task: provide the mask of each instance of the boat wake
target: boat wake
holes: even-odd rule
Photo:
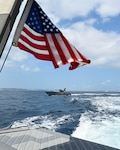
[[[15,121],[11,126],[11,128],[23,127],[27,127],[42,128],[40,127],[44,128],[54,131],[60,127],[60,125],[64,124],[65,123],[70,122],[73,118],[72,119],[70,115],[64,115],[61,117],[54,119],[56,118],[54,118],[50,115],[46,115],[44,116],[40,116],[28,117],[22,120]]]

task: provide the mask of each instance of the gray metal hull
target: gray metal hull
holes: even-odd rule
[[[64,92],[54,91],[46,91],[46,94],[50,95],[48,96],[57,95],[67,95],[67,96],[72,94],[68,92]]]

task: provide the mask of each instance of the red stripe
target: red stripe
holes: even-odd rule
[[[71,55],[74,61],[78,61],[79,58],[77,58],[73,50],[72,50],[71,46],[68,41],[63,35],[61,32],[62,41],[63,40],[67,47],[69,51],[69,52]],[[74,47],[82,61],[82,62],[89,63],[90,63],[90,60],[87,60],[78,50]]]
[[[63,50],[62,52],[61,46],[60,46],[58,41],[55,35],[53,34],[52,33],[52,38],[56,47],[60,57],[63,63],[64,64],[68,63],[68,61],[65,56]]]
[[[18,42],[18,46],[19,48],[32,54],[37,58],[39,59],[51,61],[51,59],[49,55],[39,54],[35,52],[32,51],[24,45],[22,43]]]
[[[59,66],[56,61],[53,55],[50,47],[49,44],[48,40],[50,39],[47,39],[46,35],[45,33],[44,37],[45,35],[46,45],[48,49],[51,60],[52,61],[55,68],[59,68]]]
[[[71,47],[71,46],[68,41],[63,35],[61,32],[61,37],[67,48],[71,56],[74,61],[78,60],[75,55]]]
[[[87,59],[78,51],[77,51],[76,47],[75,49],[79,54],[81,58],[83,61],[81,61],[89,64],[90,62],[91,61]]]
[[[20,40],[21,38],[24,42],[37,49],[46,50],[47,50],[47,47],[43,45],[38,45],[33,43],[28,39],[24,36],[22,35],[20,35]]]
[[[23,30],[25,33],[33,39],[39,41],[45,41],[44,36],[38,36],[31,33],[33,32],[31,32],[26,28],[24,26]]]

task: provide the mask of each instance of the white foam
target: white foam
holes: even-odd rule
[[[80,96],[81,94],[76,93],[72,93],[71,96]]]
[[[23,127],[30,126],[35,126],[34,120],[38,119],[39,117],[40,116],[36,116],[34,117],[29,117],[22,120],[15,121],[11,126],[11,128]]]
[[[24,126],[38,128],[43,127],[54,131],[56,129],[62,124],[63,124],[68,121],[68,122],[72,119],[70,115],[63,115],[63,116],[56,119],[55,120],[52,116],[48,115],[44,115],[46,116],[41,116],[29,117],[22,120],[15,121],[11,126],[11,128],[23,127]]]
[[[106,145],[120,149],[120,118],[119,114],[120,110],[120,97],[106,96],[108,97],[101,96],[98,96],[94,97],[90,100],[92,105],[95,106],[96,110],[97,111],[87,111],[83,114],[82,115],[79,120],[79,124],[75,130],[72,134],[73,137],[75,137],[91,141]]]
[[[86,113],[82,115],[79,121],[80,121],[78,126],[74,132],[72,134],[73,137],[77,137],[78,138],[83,139],[94,142],[105,145],[117,148],[120,148],[120,140],[119,142],[120,136],[120,127],[119,129],[120,121],[120,117],[118,118],[119,117],[108,116],[111,117],[106,119],[100,120],[101,118],[99,116],[95,118],[96,122],[92,121],[88,112],[86,112]],[[106,116],[103,116],[103,118],[106,118]]]
[[[120,98],[118,97],[114,97],[108,96],[110,97],[96,97],[90,102],[94,105],[97,106],[97,107],[99,111],[103,110],[107,110],[111,111],[115,110],[117,110],[115,111],[120,110]]]

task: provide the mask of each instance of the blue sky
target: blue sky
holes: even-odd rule
[[[41,6],[42,8],[51,19],[54,24],[59,28],[67,39],[85,56],[91,60],[91,64],[81,67],[77,68],[76,70],[70,71],[68,70],[69,64],[55,70],[51,62],[43,61],[37,59],[32,55],[16,48],[13,46],[3,69],[0,75],[0,88],[12,88],[35,89],[44,89],[42,90],[58,89],[66,87],[69,90],[86,90],[90,91],[97,90],[103,90],[110,91],[108,90],[120,91],[120,0],[82,0],[52,0],[52,4],[50,0],[36,0]],[[14,28],[8,41],[4,52],[0,61],[0,66],[2,65],[3,61],[8,50],[11,44],[14,32]],[[15,28],[18,21],[19,15],[16,21]]]

